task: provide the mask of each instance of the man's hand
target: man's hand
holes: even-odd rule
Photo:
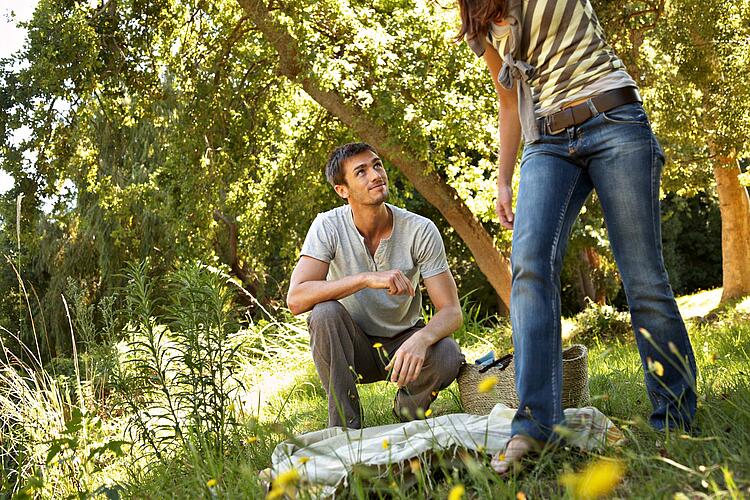
[[[399,388],[406,386],[417,379],[420,373],[426,357],[428,346],[418,333],[416,333],[402,344],[398,349],[389,363],[384,369],[392,371],[390,380],[398,385]]]
[[[414,288],[410,280],[403,274],[401,270],[393,270],[367,273],[367,278],[366,282],[368,288],[381,289],[387,289],[390,295],[406,295],[415,296]]]
[[[511,185],[498,184],[498,190],[495,209],[501,225],[507,229],[513,230],[514,213],[512,209],[513,190]]]

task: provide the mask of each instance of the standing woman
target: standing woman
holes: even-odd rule
[[[502,226],[513,231],[511,313],[519,407],[512,424],[512,435],[503,454],[493,460],[492,466],[502,474],[526,455],[556,439],[553,426],[564,423],[561,401],[562,357],[560,322],[560,272],[571,229],[589,193],[595,189],[602,206],[610,242],[623,281],[653,411],[649,422],[657,429],[690,427],[696,407],[694,355],[683,320],[675,302],[663,261],[660,224],[659,186],[664,157],[643,108],[637,86],[607,42],[589,0],[458,0],[462,23],[458,39],[465,39],[477,56],[484,56],[498,96],[500,140],[496,210]],[[515,215],[512,208],[512,178],[521,136],[525,144],[520,165],[520,182]]]

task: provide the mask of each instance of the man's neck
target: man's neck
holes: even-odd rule
[[[392,215],[384,202],[378,205],[353,205],[351,206],[354,223],[357,229],[364,238],[369,241],[378,240],[382,239],[390,235],[393,225]]]

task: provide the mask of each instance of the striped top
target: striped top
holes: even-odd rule
[[[611,89],[637,85],[625,70],[623,64],[606,41],[602,28],[589,0],[522,0],[522,24],[516,31],[510,28],[516,19],[508,18],[505,25],[492,24],[485,41],[496,48],[501,57],[505,59],[516,50],[515,59],[523,61],[532,67],[528,80],[536,116],[545,116],[560,109],[571,102],[587,98]],[[480,57],[484,51],[484,46],[479,39],[469,40],[472,50]],[[514,32],[520,34],[521,40],[512,40]]]

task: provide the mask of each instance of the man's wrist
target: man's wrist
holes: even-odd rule
[[[414,341],[418,341],[426,349],[433,345],[436,340],[433,340],[433,336],[427,325],[413,335],[412,338]]]
[[[360,289],[369,288],[370,286],[369,281],[370,283],[370,273],[368,272],[363,272],[365,273],[360,273],[358,276]]]

